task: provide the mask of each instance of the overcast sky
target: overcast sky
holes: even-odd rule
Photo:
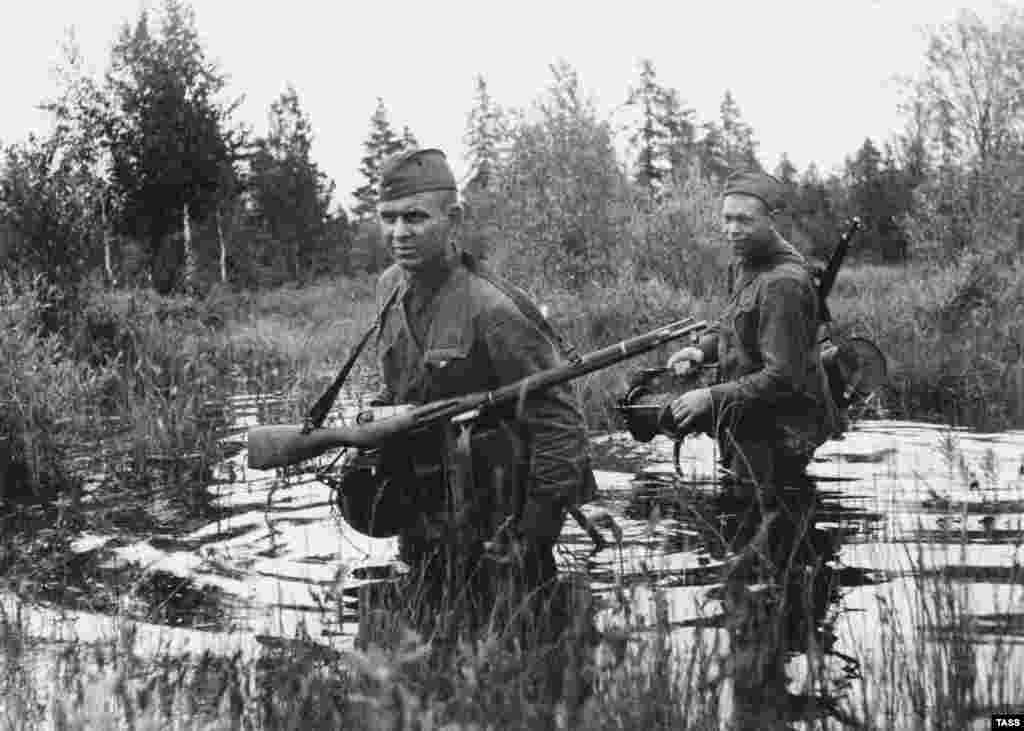
[[[230,77],[231,92],[246,96],[237,116],[265,133],[267,109],[290,81],[317,131],[313,153],[324,171],[337,182],[337,200],[348,208],[351,190],[360,182],[357,169],[377,96],[383,97],[397,131],[407,123],[423,145],[443,147],[460,177],[465,174],[462,140],[477,73],[484,75],[497,102],[507,106],[526,107],[550,79],[549,64],[561,57],[574,66],[604,115],[614,113],[637,78],[640,58],[651,58],[662,82],[676,88],[702,121],[714,117],[725,89],[731,89],[745,119],[755,130],[762,162],[771,169],[785,151],[801,171],[813,160],[825,171],[837,166],[869,136],[883,140],[901,126],[895,75],[919,71],[925,47],[921,28],[950,20],[962,6],[993,18],[999,5],[995,0],[803,0],[690,2],[522,0],[499,3],[433,0],[425,2],[193,0],[198,28],[208,53]],[[33,106],[56,90],[51,73],[66,28],[73,25],[88,64],[98,71],[105,69],[120,24],[135,19],[143,6],[159,7],[159,0],[0,0],[6,31],[0,48],[4,101],[0,122],[0,142],[10,143],[48,127],[48,119]]]

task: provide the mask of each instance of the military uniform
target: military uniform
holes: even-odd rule
[[[739,484],[756,485],[763,500],[774,504],[781,483],[801,479],[815,449],[827,440],[836,429],[835,413],[822,364],[818,336],[822,320],[819,299],[805,258],[777,233],[756,258],[739,258],[731,268],[731,296],[722,313],[699,343],[706,362],[718,362],[718,383],[710,388],[713,407],[704,424],[719,441],[721,460]]]
[[[475,272],[475,265],[463,258],[428,282],[409,280],[396,265],[383,272],[378,285],[378,301],[382,304],[398,290],[394,312],[385,321],[378,340],[380,371],[387,395],[381,399],[396,403],[423,403],[472,392],[492,390],[563,363],[555,343],[499,288]],[[556,540],[567,505],[579,495],[587,449],[581,414],[570,384],[563,384],[487,414],[473,428],[472,451],[476,489],[467,506],[479,515],[481,506],[493,508],[486,525],[494,531],[519,507],[526,531],[548,540]],[[431,536],[450,516],[421,513],[404,535],[409,538]],[[440,434],[429,433],[416,436],[420,443],[406,443],[407,450],[438,460]]]
[[[470,427],[450,426],[413,434],[384,449],[383,464],[397,474],[404,471],[407,519],[399,530],[400,556],[410,567],[405,598],[423,612],[416,620],[421,630],[443,634],[447,618],[462,632],[497,619],[496,599],[506,597],[512,605],[541,587],[555,584],[556,570],[553,552],[568,506],[587,497],[580,492],[588,482],[587,442],[581,411],[570,383],[525,396],[519,403],[487,410]],[[544,322],[524,310],[525,295],[485,272],[471,257],[460,253],[414,275],[394,264],[380,276],[377,288],[377,306],[386,312],[376,341],[383,389],[377,403],[421,403],[500,387],[562,364],[565,359]],[[493,547],[516,549],[508,554],[489,550]]]

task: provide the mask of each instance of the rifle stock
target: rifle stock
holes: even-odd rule
[[[345,446],[349,447],[368,448],[376,446],[391,437],[416,427],[411,418],[404,414],[361,426],[343,426],[315,429],[306,433],[303,426],[298,424],[268,425],[251,428],[248,433],[248,464],[251,468],[264,470],[293,465],[316,457],[332,449]]]
[[[644,353],[664,344],[705,329],[708,323],[687,318],[586,355],[574,362],[539,373],[489,392],[479,392],[429,403],[389,417],[356,426],[343,426],[306,430],[300,425],[269,425],[250,428],[248,435],[248,466],[255,469],[270,469],[297,464],[339,447],[371,448],[409,431],[482,408],[512,402],[528,394],[562,383]]]

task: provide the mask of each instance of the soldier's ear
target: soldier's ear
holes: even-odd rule
[[[447,214],[449,222],[453,224],[460,224],[464,219],[464,209],[462,203],[456,199],[448,206]]]

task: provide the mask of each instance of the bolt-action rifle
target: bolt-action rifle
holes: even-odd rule
[[[338,503],[347,521],[358,531],[377,537],[394,535],[403,517],[392,514],[403,511],[392,503],[395,493],[378,482],[373,466],[360,465],[360,455],[371,455],[403,435],[446,424],[467,424],[487,410],[519,401],[528,395],[574,379],[644,353],[675,340],[699,333],[707,327],[707,322],[686,318],[586,355],[573,357],[569,363],[530,376],[492,391],[472,393],[417,406],[406,405],[395,408],[393,415],[378,419],[369,411],[355,426],[321,427],[322,420],[308,420],[304,425],[272,425],[251,428],[248,435],[248,466],[258,469],[269,469],[297,464],[339,447],[358,447],[347,480],[332,480],[338,488]],[[567,510],[593,541],[595,554],[605,546],[605,541],[594,525],[575,504]],[[585,477],[588,489],[593,487],[593,475],[587,467]]]
[[[269,469],[294,465],[316,457],[332,449],[342,447],[373,448],[404,434],[487,409],[514,402],[534,392],[546,389],[637,356],[670,342],[699,332],[707,327],[707,322],[686,318],[583,356],[572,362],[544,371],[491,391],[474,393],[428,403],[388,417],[360,425],[320,428],[309,430],[302,425],[265,425],[251,428],[248,433],[248,465],[256,469]]]
[[[853,217],[847,230],[841,235],[840,239],[823,272],[820,276],[818,284],[818,296],[824,322],[831,322],[831,315],[827,305],[827,299],[835,283],[839,271],[847,254],[852,238],[863,227],[860,217]]]

